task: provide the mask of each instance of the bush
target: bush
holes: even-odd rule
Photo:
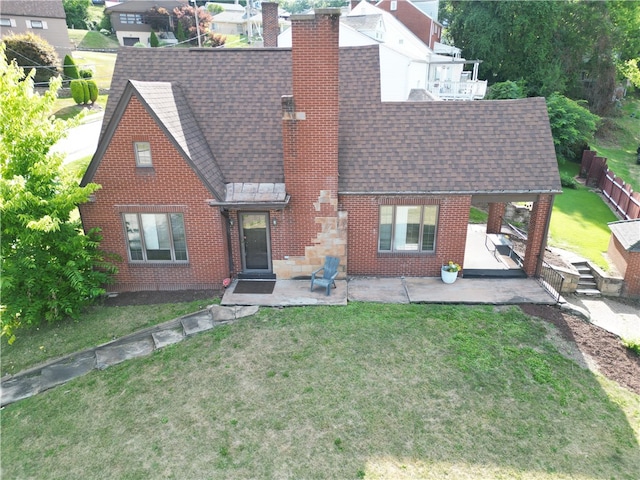
[[[47,84],[52,77],[58,76],[58,68],[60,61],[54,48],[45,40],[41,37],[32,33],[13,35],[5,36],[2,40],[6,47],[5,53],[8,62],[15,60],[18,66],[23,67],[26,73],[33,69],[28,67],[35,67],[35,74],[33,81],[37,84]]]
[[[78,79],[71,81],[70,86],[71,94],[76,104],[81,105],[87,103],[89,98],[88,92],[88,88],[86,80]],[[85,94],[85,88],[87,89]]]
[[[97,99],[99,94],[99,90],[97,84],[94,80],[87,80],[86,83],[88,90],[88,96],[89,100],[93,105]]]
[[[99,24],[98,26],[100,30],[100,33],[107,35],[111,34],[112,30],[112,27],[110,15],[105,13],[101,19]]]
[[[140,48],[146,48],[146,45],[141,42],[136,42],[133,46],[133,47]]]
[[[152,31],[150,37],[150,47],[152,47],[154,48],[159,46],[159,40],[155,32]]]
[[[511,81],[497,82],[490,87],[486,97],[487,100],[512,99],[524,98],[525,96],[524,88],[518,83]]]
[[[622,344],[628,349],[633,352],[637,355],[640,356],[640,339],[636,340],[624,340],[623,338]]]
[[[563,173],[560,175],[561,183],[562,187],[565,188],[573,189],[577,189],[578,183],[575,178],[571,175],[567,173]]]
[[[79,70],[77,64],[71,55],[65,55],[64,60],[63,71],[65,80],[69,80],[79,79],[80,75]]]
[[[80,69],[79,71],[81,80],[82,79],[91,79],[93,76],[93,70],[89,68],[85,69]]]

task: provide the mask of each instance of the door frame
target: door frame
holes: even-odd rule
[[[239,231],[240,253],[242,272],[251,274],[252,273],[258,274],[263,273],[272,273],[271,243],[270,226],[270,215],[268,211],[238,211],[238,225]],[[246,250],[243,221],[244,215],[262,215],[265,219],[265,226],[267,265],[267,269],[248,269],[246,263]]]

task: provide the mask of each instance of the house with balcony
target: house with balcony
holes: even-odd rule
[[[434,45],[441,53],[432,50],[408,28],[390,13],[380,9],[364,0],[354,6],[348,14],[341,17],[340,34],[340,46],[380,45],[380,78],[383,101],[430,100],[477,100],[485,97],[487,86],[487,81],[478,80],[478,67],[480,60],[471,61],[461,58],[459,49],[438,43]],[[286,30],[278,36],[277,45],[285,47],[291,46],[291,32]]]

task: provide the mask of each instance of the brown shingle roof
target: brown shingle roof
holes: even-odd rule
[[[339,188],[341,193],[450,193],[553,193],[561,191],[558,171],[545,102],[542,98],[503,101],[388,103],[380,103],[379,56],[377,46],[342,48],[340,52],[340,71]],[[291,94],[291,49],[199,49],[181,50],[124,48],[120,49],[105,118],[106,126],[128,78],[143,81],[164,81],[179,84],[204,137],[222,172],[225,183],[242,182],[284,182],[280,96]]]
[[[0,13],[4,15],[31,16],[42,18],[59,18],[66,19],[66,15],[63,7],[62,0],[2,0],[0,3]]]

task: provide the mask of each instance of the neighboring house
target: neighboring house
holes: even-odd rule
[[[61,60],[73,50],[68,34],[66,22],[66,15],[63,7],[62,0],[1,0],[0,5],[0,38],[12,34],[21,34],[29,32],[36,34],[43,38],[54,47]]]
[[[341,17],[340,36],[340,47],[381,44],[380,50],[382,101],[427,100],[475,100],[484,98],[488,83],[477,79],[479,61],[470,61],[460,58],[460,50],[450,46],[443,52],[454,56],[437,54],[401,22],[389,13],[363,0],[355,4],[346,16]],[[278,46],[291,47],[291,31],[286,30],[278,36]],[[465,64],[473,64],[475,68],[471,71],[464,71]]]
[[[499,232],[506,201],[532,201],[533,207],[523,269],[529,276],[538,275],[554,196],[562,191],[544,98],[473,102],[380,102],[380,45],[338,48],[339,10],[323,8],[314,15],[292,15],[293,48],[176,50],[120,48],[99,146],[80,184],[95,183],[102,185],[80,209],[84,229],[101,228],[103,249],[121,256],[114,291],[219,288],[226,277],[303,278],[323,264],[325,255],[339,256],[341,275],[404,276],[440,276],[441,265],[451,260],[463,264],[471,201],[489,202],[488,232]]]
[[[153,7],[161,7],[166,9],[170,14],[176,8],[187,4],[187,0],[129,0],[124,2],[113,4],[109,3],[105,9],[105,13],[110,15],[112,28],[115,31],[119,44],[123,46],[132,46],[138,43],[149,45],[150,37],[152,29],[149,23],[149,13]],[[166,31],[171,31],[174,27],[174,15],[167,16],[167,22]]]
[[[246,7],[236,4],[232,4],[212,3],[219,6],[225,10],[213,16],[211,27],[211,31],[224,35],[245,35],[249,38],[251,43],[255,40],[259,41],[263,35],[263,18],[264,4],[253,3]],[[276,5],[271,9],[274,16],[275,25],[277,25],[277,33],[284,30],[290,26],[287,13]]]
[[[633,220],[625,220],[614,222],[608,224],[612,233],[608,249],[608,255],[624,279],[623,295],[628,296],[640,297],[640,219]]]
[[[410,0],[382,0],[374,5],[380,9],[388,12],[408,28],[423,42],[432,50],[434,49],[436,42],[440,42],[442,34],[442,25],[437,21],[437,17],[430,16]]]

